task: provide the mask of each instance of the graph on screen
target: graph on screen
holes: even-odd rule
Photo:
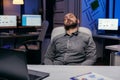
[[[22,26],[41,26],[41,15],[22,15]]]
[[[101,18],[99,19],[98,20],[98,30],[118,30],[118,19],[114,19],[106,18]]]
[[[16,27],[17,25],[17,16],[15,15],[0,15],[0,27]]]

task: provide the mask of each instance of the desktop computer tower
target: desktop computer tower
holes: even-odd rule
[[[110,54],[110,65],[113,66],[120,66],[120,52],[114,52]]]

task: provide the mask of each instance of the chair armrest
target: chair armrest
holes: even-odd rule
[[[24,41],[21,45],[25,46],[25,47],[26,50],[30,50],[28,46],[33,43],[36,43],[36,46],[37,44],[40,50],[41,48],[42,41],[38,40],[26,40],[28,41]]]
[[[30,44],[34,42],[38,42],[41,43],[43,41],[37,40],[26,40],[28,41],[25,41],[21,44],[25,45],[23,44]]]

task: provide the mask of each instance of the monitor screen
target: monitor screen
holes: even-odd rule
[[[0,15],[0,27],[16,27],[17,25],[17,16],[15,15]]]
[[[22,15],[22,26],[41,26],[41,15]]]
[[[101,18],[99,19],[98,20],[98,30],[118,30],[118,19],[112,19],[108,18],[110,19],[106,18]]]

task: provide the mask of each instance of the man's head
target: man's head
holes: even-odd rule
[[[73,13],[67,13],[64,17],[64,25],[66,30],[72,29],[76,28],[78,23],[79,23],[79,21]]]

